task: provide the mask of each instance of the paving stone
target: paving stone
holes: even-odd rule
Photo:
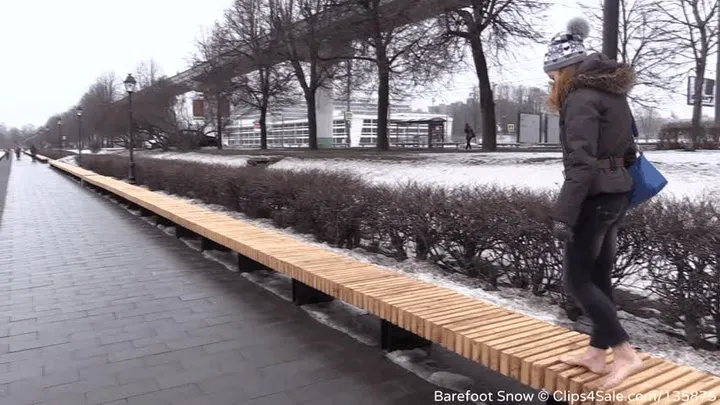
[[[172,405],[175,403],[185,400],[199,397],[203,395],[203,393],[196,384],[188,384],[176,387],[153,392],[152,393],[131,397],[127,399],[129,405]]]
[[[5,197],[3,190],[3,169],[0,162],[0,201],[5,200],[0,231],[0,350],[0,404],[17,405],[276,405],[309,403],[398,403],[411,395],[415,404],[432,403],[432,386],[389,362],[381,353],[315,321],[301,310],[188,248],[184,244],[91,191],[41,165],[25,160],[13,163]],[[327,394],[331,388],[339,393]]]

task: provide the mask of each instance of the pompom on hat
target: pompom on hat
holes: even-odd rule
[[[550,42],[549,47],[544,59],[544,70],[546,73],[579,63],[583,60],[587,53],[583,40],[589,36],[590,28],[589,23],[584,19],[580,17],[572,18],[568,23],[566,32],[562,32],[555,35]]]

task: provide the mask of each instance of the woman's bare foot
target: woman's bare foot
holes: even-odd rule
[[[587,368],[590,371],[597,374],[606,374],[607,370],[605,356],[605,350],[592,347],[590,347],[586,352],[580,355],[564,355],[560,357],[560,361],[566,364]]]
[[[613,363],[605,380],[599,388],[602,392],[615,387],[623,382],[628,377],[638,371],[642,366],[642,361],[632,346],[631,347],[627,342],[617,347],[613,348]]]

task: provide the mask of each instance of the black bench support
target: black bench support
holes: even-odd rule
[[[156,216],[156,222],[159,226],[160,225],[167,227],[174,227],[175,225],[173,222],[162,216],[158,216],[160,215]]]
[[[417,348],[426,348],[431,346],[432,342],[412,333],[389,322],[381,318],[381,348],[390,352],[397,350],[409,350]]]
[[[268,270],[264,265],[258,262],[239,253],[237,253],[238,259],[238,270],[241,272],[246,272],[248,273],[260,270]]]
[[[201,250],[203,251],[210,250],[214,250],[218,251],[225,252],[229,251],[230,249],[202,236],[201,238]]]
[[[299,305],[313,304],[333,301],[335,298],[294,279],[292,279],[292,299],[294,304]]]
[[[181,226],[176,224],[175,227],[176,231],[175,233],[177,238],[193,238],[197,236],[191,231]]]

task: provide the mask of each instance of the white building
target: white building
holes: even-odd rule
[[[346,147],[372,147],[376,145],[377,135],[377,104],[359,101],[352,102],[349,123],[345,119],[345,103],[334,103],[329,94],[319,91],[317,114],[318,128],[318,143],[321,148]],[[429,135],[432,131],[434,144],[451,141],[452,116],[426,113],[412,113],[409,105],[392,103],[388,128],[390,145],[425,147],[429,144]],[[267,119],[269,148],[278,148],[307,147],[309,138],[307,114],[304,102],[280,111],[270,111]],[[260,129],[257,114],[242,116],[235,116],[232,123],[226,127],[223,142],[228,148],[258,148],[260,144]]]

